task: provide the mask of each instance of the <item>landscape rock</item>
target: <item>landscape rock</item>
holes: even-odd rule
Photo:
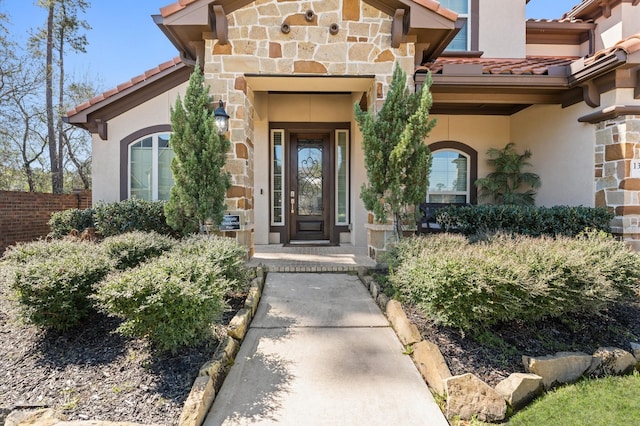
[[[422,340],[421,335],[417,327],[409,321],[400,303],[396,300],[390,300],[386,306],[386,314],[388,319],[403,345],[410,345],[418,342]]]
[[[542,377],[544,387],[548,389],[556,385],[575,382],[592,366],[593,356],[580,352],[559,352],[553,355],[538,357],[523,356],[522,359],[524,366],[526,372],[535,374]]]
[[[15,410],[10,413],[5,420],[4,425],[7,426],[52,426],[66,419],[54,410],[50,408],[45,409],[29,410]]]
[[[201,425],[208,411],[212,404],[215,397],[215,391],[213,381],[209,376],[198,376],[194,382],[192,389],[184,405],[179,422],[179,426],[197,426]]]
[[[243,340],[246,333],[250,324],[251,318],[251,310],[244,308],[239,310],[229,323],[229,329],[227,335],[239,341]]]
[[[444,395],[445,391],[444,380],[452,376],[450,371],[442,354],[437,345],[428,341],[421,341],[413,346],[413,352],[412,356],[417,368],[428,385],[438,394]]]
[[[244,307],[250,310],[252,316],[254,316],[258,306],[261,295],[261,290],[259,285],[256,283],[251,285],[248,291],[247,298],[246,296]]]
[[[596,376],[611,375],[624,375],[632,373],[636,363],[635,357],[629,352],[619,348],[613,347],[599,347],[593,355],[594,361],[589,371],[589,373]]]
[[[386,311],[386,307],[390,299],[389,298],[386,294],[382,293],[380,293],[376,299],[376,301],[378,305],[381,309],[382,311]]]
[[[479,420],[485,422],[498,422],[504,420],[507,410],[507,404],[504,398],[491,387],[471,373],[451,377],[445,380],[446,396],[447,396],[446,415],[449,419],[453,418],[457,416],[462,420],[470,420],[475,416]]]
[[[495,390],[515,409],[519,409],[523,407],[543,392],[543,378],[535,374],[519,373],[514,373],[496,385]]]
[[[369,290],[374,300],[376,299],[380,291],[380,287],[379,286],[375,281],[371,281]]]

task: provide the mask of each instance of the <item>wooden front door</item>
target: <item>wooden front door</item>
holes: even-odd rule
[[[329,240],[330,234],[330,177],[330,154],[329,150],[330,135],[326,133],[292,133],[290,137],[289,208],[289,236],[291,241],[324,241]]]

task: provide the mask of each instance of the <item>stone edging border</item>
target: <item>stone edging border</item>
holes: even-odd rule
[[[640,370],[640,344],[630,343],[633,353],[614,347],[600,348],[592,355],[576,352],[563,352],[548,356],[538,357],[523,356],[523,362],[528,373],[514,373],[497,385],[494,389],[471,373],[456,376],[452,375],[437,345],[423,339],[416,325],[409,320],[400,303],[391,299],[382,292],[380,287],[366,270],[358,270],[358,277],[387,318],[400,341],[407,349],[416,367],[431,390],[447,399],[445,416],[449,419],[456,416],[463,420],[470,420],[473,416],[484,422],[501,422],[506,418],[507,403],[515,409],[521,409],[538,396],[555,385],[574,382],[584,375],[596,372],[602,374],[627,374],[635,369]],[[566,380],[554,380],[559,377]]]
[[[211,359],[201,367],[183,407],[178,426],[200,426],[204,420],[233,363],[257,309],[262,293],[266,276],[266,269],[259,265],[256,269],[256,277],[252,281],[244,305],[231,320],[228,326],[227,337],[219,343]]]

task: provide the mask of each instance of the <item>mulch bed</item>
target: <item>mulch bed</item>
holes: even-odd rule
[[[181,411],[199,369],[212,355],[218,342],[214,339],[199,347],[185,349],[175,354],[156,354],[144,340],[124,337],[114,331],[120,321],[94,312],[80,327],[63,333],[43,331],[16,321],[15,307],[7,298],[8,292],[0,280],[0,375],[0,407],[50,407],[62,412],[70,420],[88,420],[121,421],[170,425],[177,424]],[[232,306],[225,316],[225,322],[229,321],[244,301],[244,295],[237,295],[232,301]]]
[[[619,303],[597,317],[580,316],[576,315],[562,320],[552,319],[528,323],[516,322],[505,324],[486,330],[464,334],[455,329],[436,325],[415,310],[405,306],[408,316],[418,326],[423,338],[438,345],[453,375],[473,373],[492,387],[515,372],[525,372],[521,355],[538,356],[550,355],[563,351],[579,351],[591,354],[601,347],[617,347],[630,351],[630,342],[640,342],[640,301]]]

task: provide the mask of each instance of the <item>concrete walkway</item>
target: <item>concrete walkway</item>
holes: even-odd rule
[[[356,276],[343,274],[299,273],[272,273],[268,274],[259,308],[237,356],[236,361],[217,396],[204,425],[355,425],[448,425],[409,356],[403,354],[403,348],[386,319]]]

